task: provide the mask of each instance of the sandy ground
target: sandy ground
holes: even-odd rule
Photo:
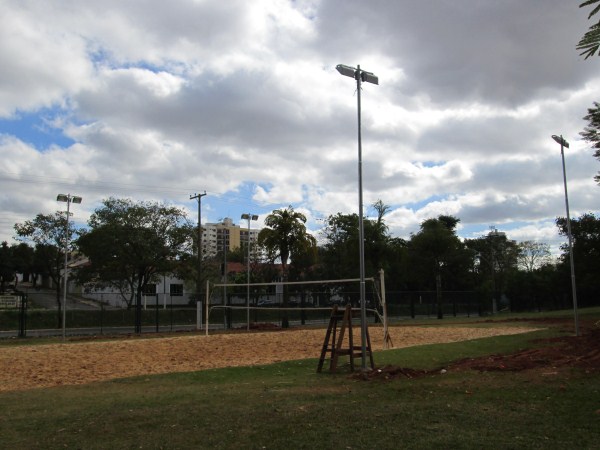
[[[209,335],[191,335],[148,339],[130,338],[125,340],[72,342],[51,345],[9,346],[0,346],[0,392],[64,385],[74,385],[133,376],[203,370],[212,368],[266,364],[280,361],[310,358],[319,358],[325,336],[325,329],[311,330],[293,330]],[[531,331],[533,328],[519,327],[491,328],[425,327],[391,327],[390,334],[394,348],[436,343],[447,343],[500,335],[515,334]],[[383,329],[374,327],[369,329],[373,351],[383,349]],[[360,343],[360,330],[354,329],[355,345]]]

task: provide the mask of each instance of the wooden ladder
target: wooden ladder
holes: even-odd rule
[[[354,372],[354,359],[362,357],[362,345],[355,346],[353,342],[352,317],[360,317],[360,310],[353,310],[351,306],[347,305],[344,310],[340,310],[336,304],[333,308],[324,341],[318,365],[317,372],[321,372],[328,353],[330,353],[330,372],[335,372],[337,368],[339,357],[349,355],[350,368]],[[371,369],[374,369],[374,362],[372,354],[370,338],[367,325],[366,330],[366,351],[370,360]],[[344,339],[347,328],[348,334],[348,347],[344,348]]]

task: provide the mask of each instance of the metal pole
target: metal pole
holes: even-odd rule
[[[66,224],[65,228],[64,265],[64,276],[63,305],[62,330],[62,339],[65,340],[66,338],[66,307],[67,295],[68,273],[68,253],[69,231],[69,222],[70,208],[71,198],[70,194],[67,194],[67,205]]]
[[[575,331],[576,337],[580,335],[579,329],[578,310],[577,304],[576,285],[572,239],[569,207],[567,185],[566,170],[564,152],[564,140],[561,134],[560,138],[563,175],[565,196],[565,200],[567,220],[567,228],[569,248],[571,280],[574,314]]]
[[[358,130],[358,170],[359,192],[359,248],[360,270],[360,297],[361,319],[361,366],[364,371],[366,368],[366,315],[365,282],[364,242],[363,204],[362,168],[362,150],[361,127],[361,72],[360,65],[357,65],[356,75],[357,87]]]
[[[227,284],[227,244],[225,238],[225,234],[223,237],[223,248],[224,258],[223,281],[225,285]],[[227,287],[228,286],[224,286],[223,291],[223,306],[226,307],[227,305]],[[224,322],[224,329],[227,329],[227,316],[228,312],[227,308],[223,308],[224,314],[223,318]]]
[[[247,300],[246,304],[247,316],[247,331],[251,330],[250,329],[250,313],[249,309],[250,303],[250,225],[251,215],[252,214],[248,213],[248,236],[247,267]]]
[[[202,264],[202,239],[201,216],[201,201],[202,197],[206,195],[206,191],[202,194],[195,194],[194,196],[190,196],[190,200],[197,199],[198,203],[198,230],[197,234],[198,246],[198,252],[197,256],[198,260],[198,272],[197,274],[198,280],[196,284],[197,294],[197,299],[201,299],[201,294],[202,286],[201,282]]]

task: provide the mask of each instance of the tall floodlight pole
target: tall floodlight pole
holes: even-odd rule
[[[566,170],[564,152],[564,147],[569,148],[569,144],[562,136],[552,135],[552,139],[561,145],[561,152],[563,175],[565,198],[568,241],[570,262],[571,282],[573,303],[574,315],[575,335],[580,336],[579,328],[578,311],[576,289],[576,284],[574,264],[573,246],[572,241],[571,225],[569,208],[567,184]]]
[[[63,298],[62,331],[62,336],[63,340],[66,339],[66,311],[68,276],[68,257],[69,235],[69,228],[70,206],[71,203],[80,204],[82,200],[82,197],[76,196],[71,196],[71,194],[58,194],[57,201],[63,202],[67,202],[67,207],[65,227],[64,259],[64,279]]]
[[[197,265],[197,281],[196,285],[197,295],[197,300],[202,298],[201,294],[202,286],[201,278],[202,268],[202,239],[201,216],[201,200],[203,196],[206,196],[206,191],[202,194],[198,194],[190,195],[190,200],[197,199],[198,205],[198,223],[197,240],[198,244]]]
[[[247,329],[249,332],[250,326],[250,266],[250,249],[251,245],[250,232],[250,222],[251,220],[255,221],[258,220],[258,216],[250,213],[245,213],[241,215],[241,219],[246,219],[248,222],[248,240],[247,263],[247,299],[246,303],[247,317]]]
[[[366,370],[366,336],[367,332],[366,311],[365,276],[364,247],[363,199],[362,174],[362,154],[361,121],[361,82],[367,82],[378,85],[378,77],[372,73],[362,70],[358,64],[356,68],[349,66],[338,64],[335,69],[342,75],[354,78],[357,83],[358,134],[358,180],[359,202],[359,237],[360,293],[361,319],[361,345],[362,369]]]

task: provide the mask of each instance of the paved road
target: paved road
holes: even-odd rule
[[[47,290],[30,290],[32,289],[24,291],[28,299],[28,304],[30,308],[40,308],[52,310],[58,309],[55,291]],[[101,308],[100,304],[96,302],[83,300],[75,296],[67,295],[67,309],[72,308],[82,310],[96,310]],[[62,302],[63,296],[61,292],[60,299]]]

